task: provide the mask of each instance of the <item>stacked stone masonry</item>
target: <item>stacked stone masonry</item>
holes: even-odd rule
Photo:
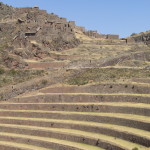
[[[89,30],[91,31],[84,31],[84,34],[90,37],[98,38],[107,39],[119,39],[119,35],[114,35],[110,34],[106,35],[104,34],[100,34],[96,31]]]

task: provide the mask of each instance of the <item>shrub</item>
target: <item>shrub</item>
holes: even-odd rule
[[[136,147],[131,150],[138,150],[138,148]]]
[[[2,83],[7,83],[7,79],[5,78],[4,77],[2,81],[4,82]]]
[[[44,72],[44,70],[38,70],[34,72],[33,75],[35,75],[39,76],[43,74]]]
[[[4,69],[0,68],[0,74],[4,74],[5,72],[5,70]]]
[[[49,82],[46,80],[42,80],[41,84],[42,82],[42,85],[45,85]]]
[[[88,80],[87,80],[80,78],[75,78],[72,80],[73,79],[69,80],[69,84],[72,85],[79,85],[77,86],[88,84]]]
[[[8,74],[13,76],[17,74],[18,72],[16,70],[12,69],[8,72],[10,73]]]

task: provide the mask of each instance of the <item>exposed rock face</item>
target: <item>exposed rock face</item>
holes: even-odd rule
[[[135,43],[140,43],[141,42],[147,44],[145,45],[150,45],[150,31],[146,31],[148,32],[142,32],[138,34],[134,34],[129,37],[120,39],[122,40],[126,41],[125,42],[130,44]]]
[[[133,37],[136,42],[144,42],[146,44],[150,44],[150,33],[146,34],[140,35],[136,37]]]
[[[150,31],[146,31],[148,32],[143,32],[139,34],[136,34],[132,36],[132,40],[133,38],[135,42],[143,42],[148,45],[150,44]]]

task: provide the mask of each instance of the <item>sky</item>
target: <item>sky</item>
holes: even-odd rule
[[[61,17],[65,17],[69,21],[76,21],[76,25],[86,27],[87,30],[96,30],[100,33],[105,34],[119,34],[121,38],[122,37],[126,37],[129,36],[133,33],[138,33],[150,30],[150,0],[0,0],[0,2],[10,5],[14,7],[28,7],[39,6],[41,10],[42,9],[47,10],[48,14],[53,12]]]

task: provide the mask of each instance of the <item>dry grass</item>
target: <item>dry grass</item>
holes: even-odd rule
[[[150,70],[139,69],[119,68],[92,68],[90,69],[85,69],[81,71],[75,71],[74,69],[73,74],[74,74],[67,82],[68,84],[75,85],[83,85],[87,84],[92,80],[93,83],[112,82],[116,82],[121,79],[123,80],[135,78],[150,78]]]
[[[13,70],[8,70],[0,69],[0,87],[6,86],[7,85],[20,83],[34,78],[37,77],[45,75],[45,71],[41,70],[17,70],[11,69]]]
[[[130,150],[131,148],[136,146],[137,147],[141,149],[139,150],[145,150],[146,148],[146,147],[138,145],[138,144],[133,143],[117,138],[111,137],[113,136],[108,136],[101,134],[87,132],[79,130],[69,129],[54,129],[52,130],[48,128],[40,127],[35,127],[34,130],[40,131],[39,130],[50,132],[59,133],[67,135],[71,135],[83,137],[87,137],[91,139],[101,139],[99,140],[104,141],[112,144],[114,145],[116,144],[121,146],[119,147],[124,147],[125,149]],[[48,142],[52,142],[57,144],[58,143],[64,145],[72,146],[83,150],[103,150],[103,149],[99,147],[86,144],[73,142],[70,141],[57,139],[44,137],[40,137],[28,135],[23,135],[11,133],[5,133],[1,132],[0,135],[14,137],[29,139],[40,140],[38,141]],[[23,127],[29,130],[34,129],[32,128],[34,127],[24,126]],[[39,150],[42,150],[42,148],[39,148]],[[10,127],[7,125],[6,125],[6,126]],[[17,124],[16,127],[18,127]]]

